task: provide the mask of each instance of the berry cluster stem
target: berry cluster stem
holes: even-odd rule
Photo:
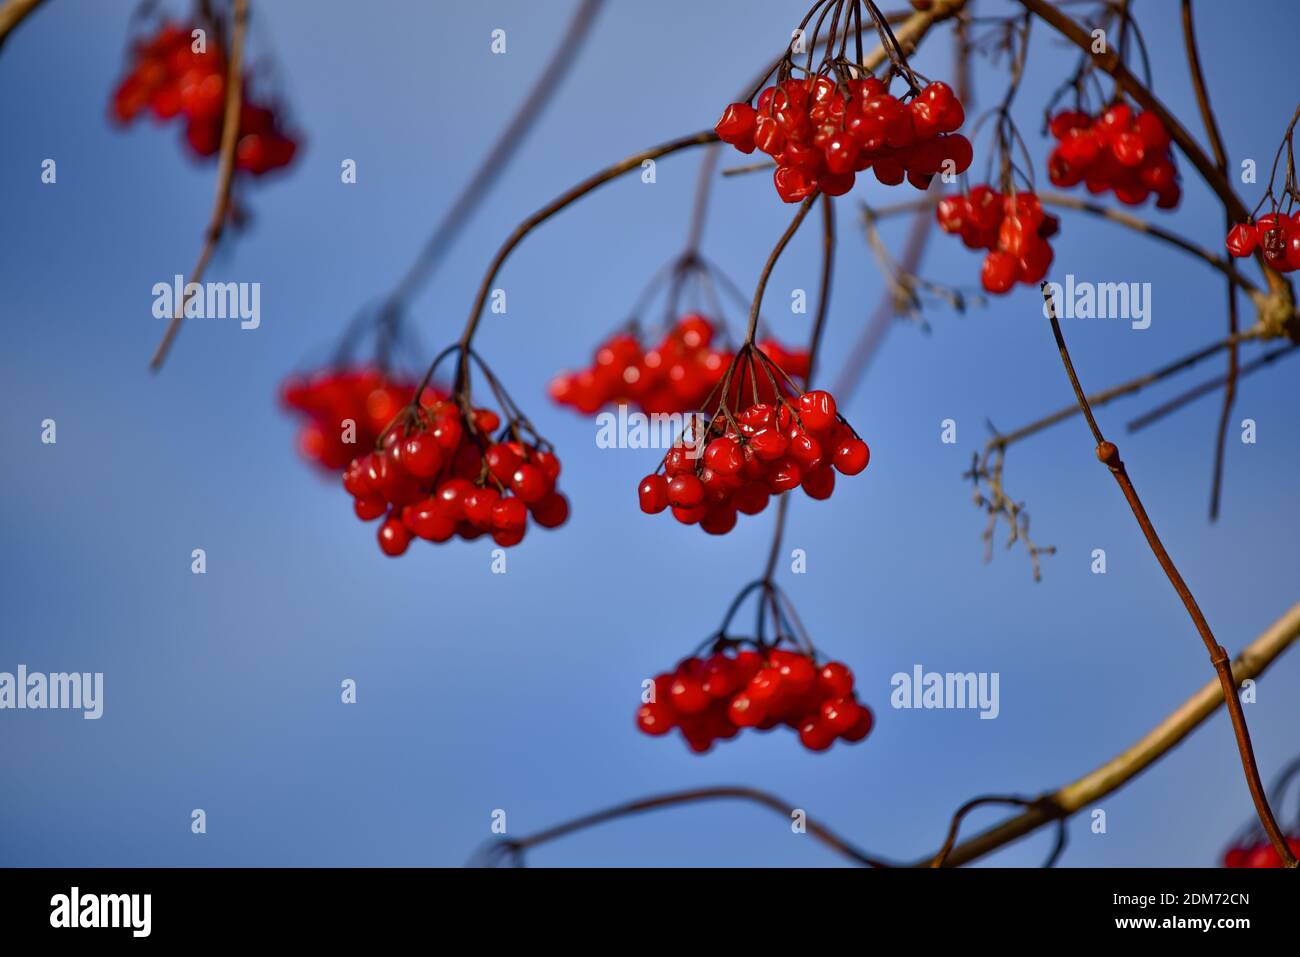
[[[226,95],[214,205],[197,261],[188,278],[188,283],[199,283],[222,235],[229,209],[243,94],[242,63],[249,8],[248,0],[233,0],[233,27],[225,87]],[[150,370],[156,372],[160,370],[179,331],[185,308],[189,300],[189,295],[183,296],[150,361]]]
[[[462,369],[467,368],[470,348],[494,280],[510,254],[531,231],[590,192],[644,163],[687,148],[718,142],[717,134],[711,131],[704,131],[676,139],[630,156],[598,172],[570,189],[520,223],[495,254],[482,281],[460,340]],[[416,393],[420,394],[430,381],[434,371],[432,365],[424,376]]]
[[[1156,532],[1120,457],[1118,448],[1104,438],[1080,383],[1063,337],[1053,298],[1047,285],[1043,282],[1042,289],[1053,334],[1066,372],[1096,443],[1096,455],[1114,476],[1142,531],[1154,556],[1181,600],[1205,645],[1218,676],[1232,724],[1246,779],[1260,822],[1286,867],[1296,868],[1297,863],[1269,805],[1260,776],[1227,651],[1218,643],[1196,601]]]

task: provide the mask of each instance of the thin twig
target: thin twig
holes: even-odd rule
[[[0,47],[2,47],[9,34],[31,13],[38,7],[43,0],[10,0],[0,7]]]
[[[491,262],[481,282],[459,343],[461,347],[461,366],[467,368],[469,348],[479,323],[494,280],[509,255],[532,230],[595,189],[650,160],[655,160],[683,149],[718,142],[717,134],[710,130],[683,137],[632,155],[592,175],[556,198],[520,223],[501,246]],[[414,395],[419,396],[430,381],[434,370],[431,365]]]
[[[1129,433],[1134,433],[1184,407],[1193,401],[1227,384],[1229,376],[1225,374],[1207,381],[1202,382],[1127,423],[1126,428]],[[1290,343],[1267,352],[1240,366],[1236,377],[1238,381],[1284,357],[1293,353],[1300,348],[1300,344]]]
[[[1178,745],[1213,713],[1225,699],[1224,687],[1217,677],[1209,681],[1132,746],[1082,777],[1054,791],[1044,794],[1022,813],[993,826],[954,847],[947,859],[948,866],[958,866],[980,858],[1029,834],[1050,821],[1069,817],[1121,788]],[[1296,603],[1232,661],[1232,673],[1237,684],[1259,677],[1275,659],[1300,638],[1300,603]],[[918,866],[928,866],[932,856],[916,862]],[[1233,692],[1226,697],[1237,700]]]
[[[945,859],[946,866],[958,866],[974,861],[1031,833],[1046,824],[1062,820],[1123,787],[1172,750],[1217,710],[1224,698],[1223,684],[1217,679],[1206,683],[1142,738],[1114,758],[1063,787],[1028,801],[1025,811],[954,846]],[[787,816],[792,810],[789,804],[769,794],[749,788],[722,786],[675,792],[623,803],[561,824],[525,837],[500,842],[493,846],[514,854],[604,822],[655,809],[722,798],[732,798],[759,803]],[[1300,638],[1300,603],[1295,604],[1244,649],[1231,664],[1237,682],[1260,677],[1271,663]],[[863,852],[827,828],[810,820],[807,829],[819,840],[856,862],[881,868],[892,864]],[[935,858],[932,853],[913,865],[927,868]]]
[[[1111,471],[1127,501],[1155,557],[1181,600],[1206,647],[1223,689],[1247,783],[1261,823],[1286,867],[1295,867],[1297,863],[1289,848],[1285,837],[1275,820],[1261,781],[1241,704],[1237,696],[1228,653],[1217,641],[1198,605],[1155,530],[1121,459],[1118,448],[1104,438],[1080,383],[1067,349],[1048,284],[1044,282],[1041,286],[1048,316],[1065,370],[1096,442],[1096,455]]]
[[[1181,17],[1188,64],[1199,109],[1214,156],[1217,169],[1227,178],[1227,158],[1220,131],[1208,95],[1195,35],[1191,0],[1181,0]],[[1239,365],[1239,346],[1235,341],[1228,349],[1228,373],[1216,441],[1209,515],[1211,523],[1218,519],[1226,448],[1227,429],[1235,400]],[[1227,287],[1228,327],[1229,335],[1235,334],[1239,327],[1238,305],[1235,289],[1231,277]],[[1225,232],[1233,226],[1231,218],[1225,215]],[[1232,270],[1236,271],[1235,264],[1230,263]]]
[[[233,0],[233,27],[226,81],[226,97],[214,205],[198,258],[187,280],[185,288],[200,282],[223,232],[228,213],[242,101],[242,61],[248,14],[248,0]],[[177,335],[190,296],[184,295],[150,361],[150,370],[156,372],[160,370]]]
[[[682,804],[725,799],[759,804],[789,819],[797,808],[771,794],[757,789],[733,786],[718,786],[657,795],[612,806],[560,824],[519,839],[499,842],[517,857],[525,851],[569,834],[613,820]],[[805,821],[808,833],[837,853],[859,864],[874,867],[886,867],[890,865],[865,853],[837,834],[808,817]]]

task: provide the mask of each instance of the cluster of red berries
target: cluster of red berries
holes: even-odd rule
[[[616,333],[596,349],[591,367],[575,372],[564,372],[554,378],[549,387],[550,396],[557,402],[589,415],[608,405],[627,403],[647,413],[678,413],[699,410],[722,379],[734,353],[713,345],[718,330],[708,318],[698,314],[687,314],[653,348],[645,349],[637,336],[629,332]],[[767,340],[757,347],[793,377],[804,378],[810,369],[808,353],[788,350],[773,340]],[[758,382],[760,398],[773,402],[774,397],[770,382]]]
[[[487,438],[502,425],[499,416],[489,409],[473,409],[471,423],[457,402],[443,400],[424,408],[414,425],[395,425],[382,440],[381,448],[350,461],[343,475],[344,488],[354,497],[354,511],[363,522],[384,518],[377,535],[381,550],[390,557],[404,554],[414,536],[439,544],[457,536],[469,542],[489,533],[498,546],[511,547],[523,540],[530,515],[541,528],[556,528],[568,519],[569,501],[554,488],[562,465],[551,449],[509,436],[510,428],[495,442]]]
[[[159,122],[181,117],[186,121],[186,140],[194,154],[203,158],[215,155],[220,147],[226,97],[227,61],[219,45],[196,52],[191,41],[191,31],[166,23],[154,37],[135,46],[132,67],[115,92],[112,103],[112,115],[118,122],[129,123],[148,107]],[[242,105],[235,156],[235,168],[257,175],[288,165],[296,154],[297,142],[282,131],[274,110],[245,98]]]
[[[1279,272],[1290,272],[1300,269],[1300,210],[1293,215],[1276,212],[1263,215],[1253,224],[1238,224],[1229,231],[1226,238],[1226,245],[1231,255],[1238,258],[1249,257],[1259,248],[1267,265]]]
[[[827,391],[814,390],[799,396],[796,403],[756,403],[734,417],[734,425],[721,417],[711,440],[691,445],[679,444],[669,451],[663,463],[664,473],[645,476],[637,489],[642,512],[655,515],[671,507],[672,515],[682,524],[698,524],[707,534],[724,535],[735,527],[739,513],[753,515],[765,510],[771,498],[801,486],[809,497],[823,501],[833,494],[836,472],[853,476],[865,470],[869,460],[869,447],[837,412],[834,398]]]
[[[1134,112],[1126,103],[1117,103],[1095,117],[1079,111],[1062,111],[1050,119],[1050,132],[1059,141],[1049,157],[1048,166],[1050,181],[1059,188],[1068,188],[1083,182],[1090,193],[1099,194],[1111,191],[1126,205],[1139,205],[1155,194],[1157,208],[1172,209],[1179,205],[1181,192],[1170,146],[1171,138],[1162,121],[1151,111]]]
[[[1271,843],[1262,837],[1250,845],[1238,845],[1231,848],[1224,855],[1223,866],[1230,868],[1247,868],[1251,869],[1272,868],[1280,868],[1282,864],[1281,857]],[[1300,857],[1300,834],[1287,837],[1287,843],[1293,855]]]
[[[964,108],[948,84],[932,82],[907,104],[888,93],[886,85],[878,78],[850,79],[840,85],[825,75],[800,79],[790,78],[762,91],[756,108],[747,103],[730,103],[715,128],[720,139],[747,154],[757,148],[777,161],[774,182],[778,194],[787,203],[800,202],[817,190],[834,197],[848,192],[854,185],[856,173],[872,168],[878,181],[886,185],[899,185],[905,178],[918,189],[927,189],[934,175],[947,170],[957,175],[968,168],[974,155],[968,139],[955,132],[964,122]]]
[[[937,206],[937,220],[944,232],[960,236],[967,248],[988,250],[981,271],[981,283],[987,292],[997,294],[1007,293],[1017,282],[1035,286],[1044,278],[1053,259],[1053,251],[1048,240],[1059,231],[1059,218],[1043,211],[1039,198],[1033,192],[1014,192],[1003,194],[986,185],[977,185],[966,195],[955,195],[944,198]]]
[[[659,675],[654,679],[652,700],[642,705],[635,716],[640,731],[657,737],[677,728],[694,753],[708,752],[715,740],[734,738],[744,727],[765,731],[783,724],[796,731],[803,746],[814,752],[826,751],[837,738],[854,743],[866,737],[874,724],[871,710],[856,700],[852,671],[842,663],[833,661],[820,667],[812,657],[795,651],[771,649],[758,651],[744,649],[730,656],[721,650],[705,659],[690,657],[679,663],[673,672]]]
[[[354,459],[357,448],[372,448],[386,426],[411,399],[415,388],[415,382],[395,377],[377,368],[330,368],[310,375],[290,377],[281,388],[281,400],[286,407],[302,414],[305,419],[298,436],[298,447],[304,456],[325,470],[336,473]],[[443,397],[429,387],[422,396],[422,403],[429,406]]]

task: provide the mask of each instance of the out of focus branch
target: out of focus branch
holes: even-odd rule
[[[38,7],[43,0],[9,0],[0,7],[0,48],[10,33],[31,13]]]
[[[200,283],[223,232],[228,214],[242,104],[242,62],[248,15],[248,0],[233,0],[233,28],[226,79],[226,97],[214,204],[198,258],[186,281],[186,287]],[[150,361],[150,370],[156,372],[160,370],[177,335],[190,297],[184,294]]]

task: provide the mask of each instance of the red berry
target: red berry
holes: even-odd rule
[[[843,474],[852,476],[858,474],[864,470],[869,462],[870,454],[868,445],[859,438],[849,438],[839,444],[834,453],[833,458],[834,467]]]
[[[1228,233],[1226,242],[1228,250],[1233,257],[1241,258],[1249,256],[1254,252],[1258,242],[1258,237],[1254,228],[1248,224],[1236,224]]]
[[[388,503],[382,498],[376,497],[374,498],[357,498],[354,502],[354,513],[363,521],[371,521],[378,518],[386,513],[388,509]]]
[[[641,706],[637,713],[636,719],[638,728],[644,733],[656,736],[664,734],[672,730],[676,723],[673,709],[664,703],[652,702]]]
[[[859,715],[859,709],[857,704],[849,698],[840,697],[826,700],[822,703],[819,714],[822,721],[825,725],[834,735],[839,736],[853,729],[857,722]]]
[[[492,527],[501,532],[522,532],[526,525],[527,519],[527,510],[524,504],[518,497],[506,497],[499,500],[492,508]]]
[[[393,557],[402,555],[410,545],[411,533],[398,518],[390,517],[380,527],[378,533],[378,539],[381,550],[388,556]]]
[[[564,524],[567,520],[569,515],[569,502],[565,496],[557,492],[553,492],[532,507],[533,516],[538,525],[544,528],[554,528]]]
[[[859,741],[866,737],[872,729],[874,721],[873,714],[869,708],[859,703],[858,708],[858,716],[853,726],[847,731],[840,735],[845,741],[852,742]]]
[[[761,700],[756,698],[748,691],[743,691],[733,697],[728,706],[727,715],[732,724],[738,727],[752,727],[757,725],[765,719],[767,710]]]
[[[825,390],[813,390],[800,396],[798,403],[799,419],[807,430],[814,432],[823,432],[833,426],[837,420],[837,408],[833,397]]]
[[[705,496],[705,490],[699,479],[694,474],[681,474],[673,477],[667,487],[667,502],[676,508],[691,509],[701,505]]]
[[[656,514],[665,510],[668,505],[668,482],[664,476],[654,474],[645,477],[641,482],[638,491],[640,509],[647,514]]]
[[[700,681],[690,676],[679,676],[673,680],[669,692],[670,702],[674,710],[681,714],[698,714],[708,708],[712,700]]]
[[[519,466],[514,473],[510,483],[512,491],[526,504],[533,504],[540,501],[552,492],[551,484],[541,470],[535,465],[526,463]]]
[[[806,718],[799,726],[799,735],[801,743],[809,750],[819,752],[827,750],[833,742],[835,735],[827,726],[825,722],[820,716]]]
[[[437,474],[443,464],[443,451],[431,434],[422,432],[408,437],[402,447],[401,461],[405,469],[412,475],[423,478],[431,478]]]

